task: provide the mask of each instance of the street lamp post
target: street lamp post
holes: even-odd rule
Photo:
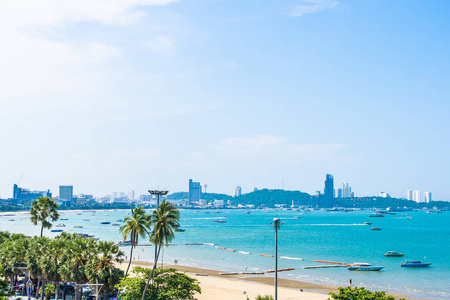
[[[160,195],[164,196],[168,194],[168,191],[152,190],[148,190],[148,192],[152,195],[156,195],[157,197],[157,206],[156,208],[158,211],[159,207],[159,197]],[[157,255],[157,251],[158,247],[155,243],[155,262],[156,264]]]
[[[278,218],[274,218],[273,221],[272,226],[275,231],[275,300],[277,300],[277,288],[278,270],[277,262],[278,258],[278,235],[278,231],[281,227],[282,223],[280,223],[280,219]]]

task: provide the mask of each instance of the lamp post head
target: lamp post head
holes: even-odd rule
[[[272,222],[271,224],[274,230],[278,230],[280,229],[282,224],[283,224],[285,223],[280,223],[280,219],[278,218],[274,218],[273,220],[273,224]]]
[[[168,194],[168,193],[167,189],[166,191],[154,190],[148,190],[149,193],[153,195],[160,195],[164,196]]]

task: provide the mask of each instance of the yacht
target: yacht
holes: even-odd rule
[[[419,267],[419,268],[423,267],[427,267],[432,264],[430,263],[423,263],[420,261],[405,261],[405,263],[403,263],[402,262],[401,267]]]
[[[383,213],[377,212],[378,213],[370,214],[369,217],[384,217],[384,214]]]
[[[348,269],[348,270],[353,271],[378,271],[384,268],[385,267],[373,266],[367,263],[353,263]]]
[[[389,251],[383,255],[386,257],[401,257],[405,255],[403,253],[399,253],[395,251]]]

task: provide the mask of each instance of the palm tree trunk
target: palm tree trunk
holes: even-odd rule
[[[45,282],[43,279],[42,281],[41,296],[41,300],[44,300],[44,296],[45,286]]]
[[[126,278],[131,264],[132,260],[133,257],[132,257],[134,245],[134,241],[132,239],[131,245],[130,258],[128,266],[125,274],[125,278]]]
[[[151,274],[149,276],[143,293],[142,300],[146,299],[145,298],[149,283],[157,266],[157,264],[161,248],[161,243],[158,247],[158,250],[154,265]]]
[[[41,285],[41,278],[39,275],[38,280],[35,292],[35,298],[38,298],[40,283]]]
[[[59,282],[55,282],[55,299],[58,300],[59,298],[60,285]]]
[[[41,230],[40,237],[44,236],[43,235],[43,224],[41,227]]]

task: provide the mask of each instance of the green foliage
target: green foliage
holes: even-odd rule
[[[14,292],[9,291],[9,286],[8,281],[4,280],[0,280],[0,300],[7,299],[9,298],[5,298],[14,294]]]
[[[246,205],[265,206],[272,207],[276,204],[284,204],[288,206],[292,205],[292,201],[294,201],[295,205],[313,205],[317,201],[308,194],[298,191],[276,190],[262,189],[247,194],[243,194],[239,197],[233,198],[233,203],[238,203]]]
[[[52,223],[49,221],[57,221],[59,218],[59,213],[56,211],[59,207],[54,199],[52,199],[49,197],[39,197],[37,200],[32,202],[32,206],[30,212],[31,217],[30,219],[33,224],[36,225],[41,222],[41,237],[43,234],[43,228],[49,229],[52,227]]]
[[[55,286],[52,284],[45,284],[45,294],[46,300],[50,300],[51,296],[55,295]]]
[[[394,296],[386,296],[386,292],[382,291],[377,292],[373,292],[364,288],[364,287],[360,288],[356,287],[355,288],[347,287],[338,287],[339,292],[338,294],[332,293],[334,292],[329,293],[333,299],[340,300],[358,300],[362,299],[367,300],[395,300]],[[403,298],[399,300],[404,300]]]
[[[273,296],[269,295],[265,295],[265,296],[258,295],[255,299],[256,300],[272,300],[274,299]]]
[[[114,289],[114,285],[118,283],[123,275],[123,272],[115,267],[115,263],[120,263],[124,254],[113,242],[97,241],[64,232],[54,238],[40,237],[26,238],[25,236],[14,234],[9,236],[8,233],[0,232],[0,238],[3,237],[3,241],[0,245],[0,264],[2,265],[3,275],[12,278],[19,271],[14,267],[27,267],[34,278],[39,277],[47,281],[51,281],[55,282],[55,290],[59,292],[59,282],[74,282],[81,283],[92,282],[104,284],[104,288],[100,291],[104,294]]]
[[[131,243],[130,256],[130,260],[127,269],[125,273],[125,277],[127,276],[132,260],[133,255],[132,255],[134,247],[138,244],[139,237],[146,237],[149,233],[149,223],[148,216],[142,206],[131,209],[131,215],[124,218],[123,224],[118,231],[122,234],[124,241],[130,236]]]
[[[149,286],[145,298],[147,300],[195,300],[194,293],[202,293],[197,280],[193,279],[182,273],[181,273],[174,269],[166,269],[156,268],[153,275],[154,285]],[[143,294],[147,279],[152,270],[140,267],[135,267],[132,272],[136,274],[136,276],[128,277],[116,286],[120,292],[120,298],[124,300],[132,300],[141,299]]]

